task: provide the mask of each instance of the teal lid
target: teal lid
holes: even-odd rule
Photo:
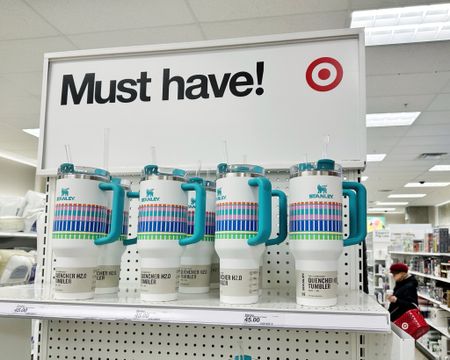
[[[185,179],[186,175],[186,171],[181,169],[175,168],[163,168],[153,164],[150,164],[145,166],[142,172],[142,179],[147,178],[150,176],[154,175],[161,176],[165,176],[174,178]]]
[[[207,180],[200,177],[192,177],[187,181],[190,183],[197,183],[203,185],[207,190],[211,190],[215,191],[216,186],[215,181]]]
[[[330,159],[321,159],[316,162],[308,162],[300,163],[295,165],[290,168],[290,176],[292,177],[301,176],[304,172],[304,175],[320,175],[341,176],[342,172],[342,169],[340,165],[336,164],[334,160]]]
[[[105,181],[109,182],[111,179],[110,173],[106,170],[98,168],[86,167],[80,166],[76,166],[71,163],[62,163],[58,169],[58,178],[68,177],[71,175],[76,175],[80,177],[86,177],[97,180]]]
[[[335,161],[330,159],[321,159],[317,162],[317,166],[318,170],[326,170],[330,171],[334,170],[335,166]]]
[[[266,170],[262,167],[257,165],[241,164],[230,164],[222,163],[217,166],[217,173],[218,175],[222,175],[228,173],[246,173],[254,175],[259,175],[264,176]]]

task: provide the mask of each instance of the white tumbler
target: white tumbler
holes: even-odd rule
[[[60,166],[56,183],[56,193],[54,218],[51,236],[55,262],[55,289],[54,298],[59,299],[88,299],[94,296],[96,277],[96,271],[101,247],[119,240],[122,221],[124,191],[119,185],[110,182],[110,174],[106,170],[83,167],[76,167],[72,164],[67,163]],[[112,222],[109,231],[107,231],[107,212],[109,205],[109,195],[107,191],[113,191]]]
[[[214,248],[214,252],[212,256],[211,265],[210,285],[210,289],[217,289],[219,288],[220,278],[220,259],[215,249]]]
[[[178,169],[160,169],[155,165],[148,165],[144,168],[138,193],[128,193],[130,197],[139,198],[139,205],[137,239],[137,246],[141,260],[141,299],[147,301],[169,301],[177,299],[180,259],[186,245],[194,244],[204,238],[205,224],[205,210],[206,196],[204,187],[197,183],[187,183],[185,177],[185,171]],[[194,234],[188,238],[187,231],[188,191],[196,191],[196,208],[194,228]]]
[[[96,279],[96,285],[95,294],[110,294],[117,293],[119,288],[120,268],[122,256],[126,248],[126,241],[128,237],[129,209],[129,198],[124,195],[123,217],[123,221],[121,229],[120,241],[116,241],[105,245],[100,248]],[[131,182],[126,179],[112,178],[112,182],[122,187],[125,193],[126,194],[131,188]],[[112,194],[109,198],[107,229],[107,233],[111,224],[111,217],[113,201]]]
[[[201,184],[205,187],[206,193],[205,235],[202,240],[194,244],[186,246],[181,258],[179,293],[208,293],[210,288],[211,263],[214,250],[215,216],[215,184],[214,182],[195,177],[188,180],[191,183],[197,183]],[[196,205],[196,196],[195,192],[189,192],[188,197],[188,209],[187,234],[191,236],[194,232],[194,217],[197,210]]]
[[[315,163],[302,163],[291,167],[291,177],[289,183],[289,248],[295,259],[297,297],[297,303],[301,305],[316,306],[332,306],[337,304],[338,276],[338,261],[344,246],[359,244],[366,237],[366,192],[365,187],[358,183],[342,181],[342,168],[332,160],[323,159]],[[349,197],[350,213],[350,236],[343,241],[343,214],[342,210],[343,194]]]
[[[217,174],[218,178],[216,184],[216,227],[215,248],[220,259],[220,301],[229,304],[252,304],[258,301],[260,261],[265,248],[265,244],[271,233],[271,185],[269,180],[264,177],[264,169],[258,166],[248,165],[235,165],[219,164]]]

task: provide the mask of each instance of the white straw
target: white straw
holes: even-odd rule
[[[225,161],[228,165],[229,161],[229,157],[227,144],[227,140],[223,140],[224,148]]]
[[[198,162],[198,167],[196,171],[196,177],[198,177],[200,172],[201,172],[202,165],[202,161],[200,159]]]
[[[69,144],[65,144],[65,146],[66,158],[68,163],[72,163],[72,158],[71,153],[70,146]]]
[[[104,131],[104,146],[103,163],[103,167],[106,171],[109,167],[109,150],[110,130],[109,128],[105,128]]]
[[[330,135],[326,135],[324,138],[324,146],[322,156],[324,159],[328,158],[328,146],[330,142]]]
[[[157,164],[156,149],[155,145],[154,147],[153,145],[151,148],[152,164],[155,165]]]

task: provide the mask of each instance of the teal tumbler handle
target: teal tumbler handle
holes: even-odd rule
[[[270,181],[266,178],[262,177],[254,178],[248,180],[248,184],[251,186],[258,186],[258,197],[259,201],[258,206],[258,233],[253,237],[247,240],[248,245],[253,246],[265,243],[268,241],[271,233],[271,224],[272,202],[271,198],[272,194],[272,189]]]
[[[124,190],[119,184],[112,182],[107,183],[103,182],[99,184],[99,188],[103,191],[113,191],[112,207],[111,220],[111,225],[109,234],[105,237],[99,238],[93,242],[97,245],[103,245],[111,243],[119,239],[122,231],[123,220],[124,200]]]
[[[195,191],[196,202],[195,203],[194,226],[194,231],[192,236],[179,240],[179,244],[182,246],[193,244],[198,242],[204,238],[205,230],[206,203],[206,191],[204,185],[199,183],[184,183],[180,185],[183,191]]]
[[[344,246],[349,246],[359,244],[366,239],[367,231],[367,192],[365,187],[361,184],[357,182],[343,182],[343,187],[344,191],[347,190],[355,192],[356,202],[354,199],[352,204],[352,199],[351,194],[349,198],[350,222],[350,237],[344,240]],[[352,218],[356,220],[356,232],[352,236],[352,226],[351,222]]]
[[[281,243],[286,239],[287,235],[287,199],[286,195],[283,191],[277,190],[272,190],[272,197],[278,197],[279,201],[279,229],[277,238],[269,239],[266,243],[267,246],[277,245]]]
[[[133,245],[137,244],[137,237],[133,238],[129,238],[124,240],[123,243],[126,246]],[[139,199],[140,193],[138,192],[128,191],[126,195],[128,198],[133,199]]]

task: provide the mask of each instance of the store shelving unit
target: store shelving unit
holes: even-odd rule
[[[20,247],[37,248],[37,234],[32,232],[31,233],[17,232],[0,232],[0,249],[4,249]]]
[[[450,283],[450,278],[444,278],[432,275],[426,274],[419,272],[411,270],[408,272],[414,275],[422,277],[431,279],[448,283]]]
[[[438,355],[434,353],[429,349],[428,349],[420,340],[416,342],[417,349],[418,347],[419,349],[428,359],[435,360],[439,360],[439,356]]]
[[[290,290],[272,290],[266,289],[259,303],[247,306],[226,306],[220,303],[217,291],[204,295],[192,295],[180,294],[180,300],[164,303],[149,303],[141,302],[136,289],[128,289],[115,296],[102,296],[90,301],[61,301],[51,300],[51,294],[42,289],[35,289],[31,286],[18,286],[7,288],[0,288],[0,316],[46,319],[71,319],[104,321],[145,322],[171,324],[185,324],[235,326],[269,327],[314,330],[329,330],[390,333],[389,315],[367,294],[356,291],[340,293],[337,306],[322,308],[297,306]]]
[[[436,305],[442,306],[443,304],[439,301],[432,298],[426,295],[419,293],[418,295],[419,297],[424,299]]]
[[[429,319],[426,319],[428,324],[433,328],[439,332],[443,335],[449,338],[450,336],[450,335],[447,329],[443,326],[439,326],[433,323],[434,322]]]
[[[395,251],[391,251],[390,254],[395,255],[417,256],[419,256],[442,257],[450,257],[450,253],[438,253],[420,252],[405,252]]]
[[[9,238],[24,238],[35,239],[37,238],[37,234],[35,233],[29,232],[31,233],[17,232],[0,232],[0,239]]]

